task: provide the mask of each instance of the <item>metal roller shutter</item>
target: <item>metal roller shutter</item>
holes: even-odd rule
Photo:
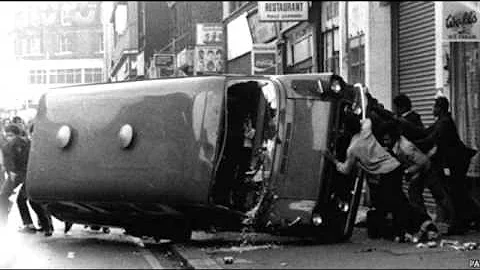
[[[434,2],[402,2],[399,3],[398,26],[398,56],[399,92],[408,95],[412,101],[412,107],[421,115],[423,123],[427,126],[431,125],[434,121],[432,110],[434,101],[435,89],[435,19]],[[425,202],[429,210],[432,210],[435,204],[430,192],[427,188],[424,193]],[[404,190],[407,191],[407,184],[404,182]]]

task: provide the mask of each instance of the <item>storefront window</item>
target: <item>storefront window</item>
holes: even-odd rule
[[[462,43],[452,43],[452,63],[449,63],[449,70],[452,76],[453,95],[451,108],[454,114],[460,136],[467,146],[478,149],[480,148],[480,45],[476,42],[468,42]],[[478,153],[471,161],[468,176],[478,178],[480,178],[480,156]]]

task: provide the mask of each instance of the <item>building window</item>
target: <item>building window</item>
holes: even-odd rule
[[[23,55],[37,55],[41,53],[41,48],[40,37],[36,36],[29,36],[24,39],[22,43],[22,50],[21,50]]]
[[[95,83],[102,82],[103,77],[102,70],[101,68],[87,68],[84,70],[85,74],[85,83]]]
[[[230,3],[230,9],[229,7],[230,14],[234,12],[239,9],[245,4],[249,2],[250,1],[232,1],[228,2]]]
[[[322,3],[321,26],[321,37],[323,49],[322,64],[324,72],[331,72],[336,74],[340,74],[339,62],[340,42],[339,19],[339,1],[326,1]]]
[[[46,82],[46,71],[44,70],[31,70],[29,73],[29,83],[32,84],[45,84]]]
[[[348,67],[349,81],[356,83],[365,83],[365,35],[362,33],[357,36],[348,38],[348,43]]]
[[[323,66],[325,72],[332,72],[335,74],[339,74],[339,52],[340,48],[339,39],[339,28],[337,27],[326,31],[322,33],[323,43],[323,51],[324,49],[323,55],[324,61]]]
[[[64,69],[59,69],[61,70],[57,70],[57,83],[63,84],[66,83],[65,73],[66,73]]]
[[[98,38],[97,45],[98,43],[98,52],[104,52],[104,35],[103,33],[99,33]]]
[[[329,20],[336,18],[339,14],[339,2],[325,2],[326,15],[326,19]]]
[[[81,69],[59,69],[55,70],[50,70],[49,73],[50,84],[77,84],[82,83],[82,76]]]
[[[58,47],[59,45],[58,51],[61,52],[72,52],[73,42],[72,44],[72,39],[70,35],[63,34],[58,36]]]
[[[64,26],[71,26],[72,24],[72,19],[75,7],[73,3],[65,3],[62,5],[61,12],[61,24]]]
[[[73,72],[74,79],[74,83],[82,83],[82,74],[81,69],[74,69]]]

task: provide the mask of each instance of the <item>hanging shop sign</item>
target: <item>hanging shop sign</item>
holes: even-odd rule
[[[159,77],[173,76],[174,75],[175,63],[175,55],[173,54],[156,54],[154,55],[155,61],[155,65],[157,69],[157,73]]]
[[[476,42],[480,41],[480,19],[478,9],[479,11],[480,6],[478,2],[453,2],[449,1],[447,2],[443,2],[443,40],[447,42]]]
[[[277,74],[277,44],[253,44],[252,53],[252,75],[272,75]]]
[[[190,50],[186,48],[185,48],[177,54],[177,66],[180,68],[193,66],[194,58],[194,50]]]
[[[252,36],[253,43],[264,43],[277,37],[277,28],[274,22],[261,22],[260,17],[258,11],[247,16],[248,25],[249,25],[250,32]]]
[[[224,66],[223,57],[224,51],[223,46],[219,46],[217,45],[213,46],[205,45],[199,45],[195,47],[195,53],[194,68],[195,74],[215,74],[224,72]]]
[[[199,45],[215,45],[222,44],[223,42],[223,25],[220,23],[198,23],[200,24],[196,24],[196,44]]]
[[[260,16],[260,21],[304,21],[308,20],[308,9],[309,11],[308,1],[258,1],[258,9]]]

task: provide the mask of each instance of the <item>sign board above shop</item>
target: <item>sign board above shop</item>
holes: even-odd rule
[[[260,21],[304,21],[308,20],[309,2],[307,1],[258,1],[258,11],[260,15]]]
[[[480,6],[480,2],[452,2],[442,2],[443,6],[443,40],[446,42],[480,42],[480,13],[479,15]]]
[[[224,42],[223,33],[223,25],[220,23],[198,23],[200,24],[196,24],[196,44],[199,45],[216,45],[221,44]]]
[[[277,74],[277,46],[274,42],[273,44],[253,44],[252,51],[252,75],[273,75]]]

